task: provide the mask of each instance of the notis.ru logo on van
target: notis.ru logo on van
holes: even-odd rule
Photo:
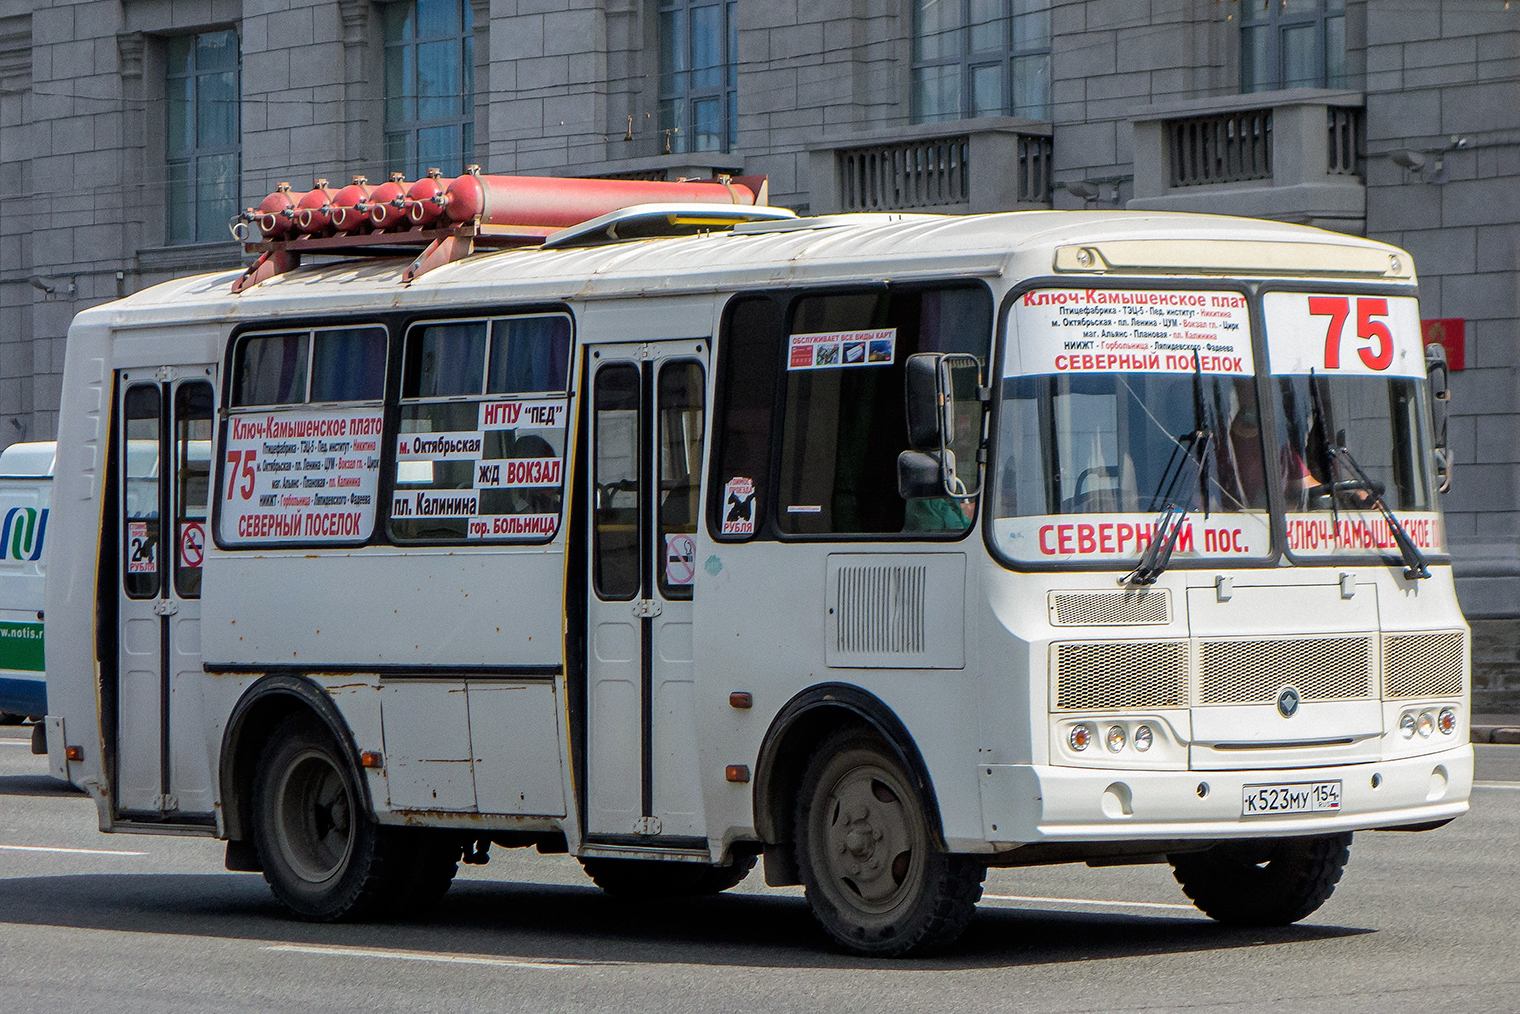
[[[6,512],[0,527],[0,558],[33,561],[40,559],[49,512],[47,508],[13,507]]]

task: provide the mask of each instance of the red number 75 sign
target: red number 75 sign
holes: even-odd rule
[[[1332,373],[1422,377],[1425,370],[1417,302],[1413,297],[1330,295],[1276,292],[1265,295],[1263,304],[1272,369],[1277,374]]]

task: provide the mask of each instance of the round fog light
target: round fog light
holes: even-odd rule
[[[1141,725],[1136,730],[1134,734],[1134,746],[1137,751],[1142,752],[1148,751],[1153,742],[1153,734],[1151,729],[1146,725]]]
[[[1069,743],[1073,750],[1078,752],[1085,751],[1091,742],[1091,733],[1086,725],[1075,725],[1069,733]]]
[[[1116,753],[1122,750],[1125,745],[1126,739],[1126,733],[1124,727],[1115,725],[1108,730],[1106,738],[1106,745],[1109,750]]]
[[[1434,718],[1428,711],[1419,716],[1417,724],[1417,731],[1422,738],[1427,738],[1432,734],[1434,727]]]
[[[1414,736],[1416,728],[1415,716],[1411,713],[1404,713],[1400,721],[1399,726],[1403,738],[1410,739]]]
[[[1453,709],[1449,708],[1445,708],[1440,711],[1437,720],[1437,727],[1442,734],[1449,735],[1454,731],[1457,723],[1456,715]]]

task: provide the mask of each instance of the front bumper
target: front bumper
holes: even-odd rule
[[[1039,765],[981,765],[978,770],[984,833],[988,843],[1015,843],[1199,838],[1214,839],[1326,833],[1413,825],[1450,819],[1467,811],[1473,776],[1473,750],[1468,743],[1451,750],[1409,758],[1314,768],[1234,771],[1165,771],[1105,770]],[[1242,818],[1243,787],[1249,785],[1336,781],[1342,782],[1341,807],[1336,812]]]

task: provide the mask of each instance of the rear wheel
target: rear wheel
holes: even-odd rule
[[[585,871],[602,891],[618,896],[648,898],[716,894],[735,886],[746,877],[756,864],[755,856],[744,856],[725,866],[666,861],[594,858],[581,860]]]
[[[1350,832],[1336,835],[1225,843],[1201,853],[1182,854],[1170,857],[1175,878],[1196,907],[1218,922],[1243,926],[1286,926],[1311,915],[1332,895],[1349,858]]]
[[[296,715],[284,721],[273,733],[261,756],[253,787],[254,841],[266,880],[277,898],[301,918],[317,921],[359,919],[384,913],[417,913],[434,904],[447,890],[457,870],[460,847],[458,840],[437,832],[379,827],[367,814],[353,770],[325,728],[309,715]]]
[[[924,803],[891,749],[875,735],[860,729],[845,729],[829,737],[815,752],[802,782],[794,823],[796,853],[807,899],[820,924],[838,944],[858,955],[889,957],[921,953],[950,944],[962,934],[975,910],[986,868],[970,858],[948,854],[935,847]]]

